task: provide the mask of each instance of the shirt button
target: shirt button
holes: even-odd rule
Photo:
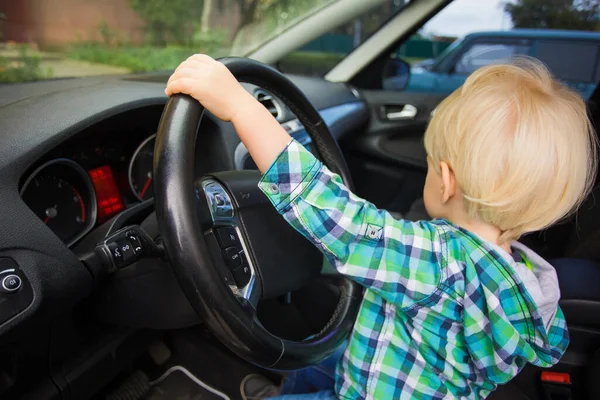
[[[273,183],[271,184],[270,185],[270,190],[272,194],[279,194],[279,188],[277,184]]]

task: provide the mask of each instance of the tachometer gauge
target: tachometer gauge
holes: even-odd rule
[[[153,168],[153,158],[156,133],[143,141],[135,151],[130,162],[129,169],[129,181],[130,187],[135,196],[141,201],[149,200],[154,197],[153,188],[153,178],[152,174]]]
[[[58,159],[45,164],[33,173],[26,181],[21,192],[22,198],[29,207],[58,237],[68,245],[72,244],[80,238],[92,228],[95,222],[96,214],[96,200],[93,187],[86,172],[74,162],[66,159]]]

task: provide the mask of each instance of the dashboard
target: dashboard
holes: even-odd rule
[[[24,176],[20,189],[21,197],[38,218],[67,246],[74,245],[95,227],[103,224],[126,209],[153,198],[153,160],[156,131],[163,107],[150,107],[136,110],[104,120],[82,131],[50,151],[37,161]],[[229,169],[256,169],[256,165],[241,142],[236,145],[231,163],[215,160],[215,154],[228,154],[221,141],[210,134],[216,127],[214,121],[209,120],[201,125],[203,131],[198,135],[197,156],[198,161],[197,175]],[[248,86],[249,91],[268,109],[290,135],[312,151],[311,140],[300,122],[281,101],[262,89]],[[321,113],[326,123],[332,127],[360,110],[363,104],[358,101],[324,109]]]
[[[80,259],[100,241],[115,223],[142,208],[149,211],[140,223],[153,224],[159,235],[158,228],[150,216],[155,208],[151,200],[153,193],[152,166],[154,139],[167,98],[163,92],[168,75],[153,75],[102,77],[59,80],[0,86],[0,205],[0,263],[20,278],[21,290],[8,296],[0,295],[0,336],[27,321],[45,321],[79,303],[96,290],[101,279],[92,268]],[[109,282],[103,280],[102,291],[106,296],[101,303],[106,320],[122,319],[119,323],[161,328],[189,323],[188,318],[198,317],[189,310],[176,315],[169,311],[158,316],[159,310],[185,310],[185,300],[173,277],[163,265],[152,260],[142,268],[128,268],[113,275]],[[327,82],[320,79],[289,76],[320,112],[334,137],[338,139],[352,132],[359,132],[368,124],[370,113],[366,103],[344,84]],[[255,168],[254,163],[230,123],[222,123],[209,114],[203,117],[196,141],[194,174],[199,178],[211,172]],[[245,85],[294,137],[311,149],[310,138],[294,114],[279,100],[255,87]],[[143,302],[158,302],[150,306],[138,303],[147,292],[153,294]],[[155,279],[158,290],[148,290],[149,279]],[[178,295],[183,305],[168,307]],[[153,310],[149,315],[143,314],[139,310]]]

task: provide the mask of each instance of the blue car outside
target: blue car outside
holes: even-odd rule
[[[434,60],[427,60],[413,66],[406,91],[440,94],[449,94],[463,84],[469,74],[478,68],[490,64],[509,61],[515,57],[526,56],[537,58],[547,65],[556,77],[575,89],[586,99],[591,95],[600,77],[600,66],[597,62],[600,49],[600,33],[588,32],[553,30],[516,29],[509,31],[487,32],[474,33],[456,41]],[[384,83],[385,89],[392,89],[395,85],[393,80]]]

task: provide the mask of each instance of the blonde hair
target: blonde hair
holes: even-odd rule
[[[463,195],[469,216],[493,225],[502,231],[501,242],[513,240],[525,233],[546,228],[575,210],[590,191],[595,179],[597,139],[588,117],[585,104],[579,95],[554,79],[544,65],[530,59],[521,59],[511,64],[493,65],[482,68],[473,73],[460,88],[455,91],[438,106],[425,134],[425,147],[436,169],[442,160],[450,165]]]

